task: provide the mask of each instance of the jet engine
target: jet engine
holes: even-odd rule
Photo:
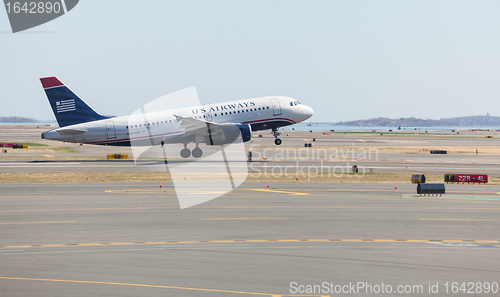
[[[245,142],[251,140],[251,126],[248,124],[236,124],[238,125],[229,126],[217,129],[211,129],[208,136],[204,138],[207,145],[218,145],[229,144],[235,142],[241,133],[242,141]]]

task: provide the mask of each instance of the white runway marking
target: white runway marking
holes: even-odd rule
[[[78,165],[83,163],[74,162],[70,162],[72,163],[53,163],[49,164],[45,163],[0,163],[0,165],[17,165],[15,166],[22,165],[39,166],[53,165],[57,166],[62,165]]]

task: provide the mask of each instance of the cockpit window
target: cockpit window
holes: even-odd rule
[[[290,101],[290,106],[294,106],[292,101],[291,103]]]
[[[294,106],[302,104],[298,101],[292,101],[294,102],[290,102],[290,106]]]

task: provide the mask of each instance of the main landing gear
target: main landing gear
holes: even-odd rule
[[[186,147],[180,151],[180,154],[182,158],[189,158],[191,155],[191,151]]]
[[[277,128],[272,128],[272,132],[274,137],[275,137],[275,139],[274,143],[277,145],[281,145],[282,141],[282,140],[277,137],[281,134],[278,131],[277,133]]]
[[[200,158],[202,156],[203,152],[199,147],[197,147],[193,149],[192,152],[192,156],[195,158]]]
[[[187,144],[188,143],[184,144],[184,148],[180,151],[180,154],[182,158],[188,158],[192,155],[195,158],[200,158],[203,154],[203,152],[197,145],[192,151],[187,148]]]

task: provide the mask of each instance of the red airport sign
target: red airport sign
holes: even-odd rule
[[[488,176],[486,175],[481,175],[463,174],[456,174],[456,179],[455,177],[456,182],[461,183],[487,183],[488,181]]]

